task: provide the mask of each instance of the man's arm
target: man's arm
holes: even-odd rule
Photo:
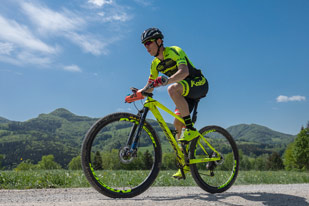
[[[182,81],[183,80],[189,75],[189,70],[187,65],[185,64],[181,64],[178,66],[178,70],[175,74],[168,78],[168,84],[170,84]]]

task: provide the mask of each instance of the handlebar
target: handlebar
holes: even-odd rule
[[[142,94],[143,96],[152,97],[153,97],[153,94],[148,92],[144,92],[143,90]],[[154,88],[153,84],[155,84],[153,82],[149,84],[145,89],[146,90],[153,88]]]

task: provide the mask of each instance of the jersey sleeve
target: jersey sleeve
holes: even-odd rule
[[[185,53],[181,48],[174,46],[172,47],[170,47],[171,52],[170,53],[172,59],[176,62],[177,66],[181,65],[179,64],[183,64],[187,65],[188,64],[186,58],[185,59],[186,55]]]
[[[157,64],[155,60],[153,60],[151,65],[150,72],[149,81],[153,81],[154,80],[158,77],[159,73],[156,68],[157,66]]]

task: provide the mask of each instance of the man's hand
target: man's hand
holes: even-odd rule
[[[154,80],[153,85],[155,87],[163,86],[167,85],[168,82],[168,78],[165,76],[160,76],[158,77]]]

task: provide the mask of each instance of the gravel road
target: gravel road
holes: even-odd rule
[[[136,197],[129,199],[112,199],[104,196],[91,188],[56,189],[22,190],[0,190],[0,206],[92,206],[117,205],[135,206],[162,205],[166,206],[171,205],[183,206],[194,205],[226,205],[230,206],[239,205],[253,206],[258,205],[282,206],[286,205],[305,206],[309,206],[309,184],[293,184],[289,185],[256,185],[234,186],[226,192],[221,194],[209,194],[197,187],[152,187],[142,194]]]

